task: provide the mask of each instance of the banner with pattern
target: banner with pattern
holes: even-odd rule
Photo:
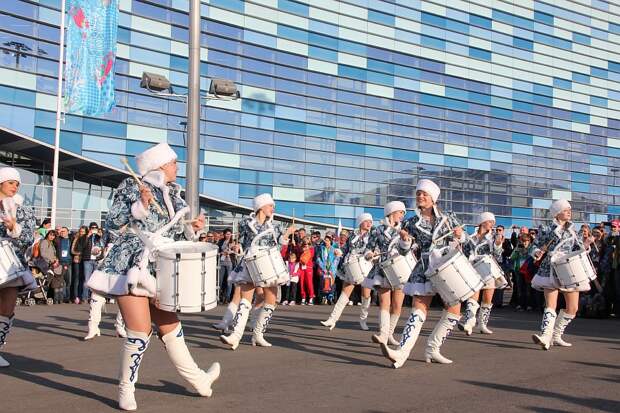
[[[110,111],[115,106],[114,75],[119,9],[117,0],[67,0],[67,10],[68,18],[65,81],[65,111],[72,113],[94,116],[100,115]]]

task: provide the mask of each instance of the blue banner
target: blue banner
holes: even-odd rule
[[[118,21],[118,0],[67,0],[68,25],[67,36],[65,82],[65,108],[67,112],[93,116],[100,115],[110,111],[115,104],[114,77]]]

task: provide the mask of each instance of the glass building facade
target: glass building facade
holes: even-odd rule
[[[272,192],[281,213],[330,224],[354,225],[354,216],[365,210],[379,220],[384,202],[398,198],[413,207],[417,179],[430,177],[442,187],[441,206],[456,213],[470,225],[479,211],[494,211],[500,224],[535,225],[548,218],[547,208],[554,198],[571,199],[577,222],[599,222],[620,214],[620,4],[601,0],[448,1],[392,0],[202,0],[201,87],[207,91],[211,77],[233,79],[241,90],[242,100],[230,102],[209,102],[201,108],[201,193],[246,206],[257,193]],[[185,103],[152,95],[138,86],[143,70],[162,74],[172,81],[176,93],[186,93],[188,57],[188,0],[120,0],[121,9],[116,70],[117,107],[101,119],[67,115],[60,141],[64,149],[121,168],[120,156],[132,157],[156,142],[169,142],[179,154],[181,183],[185,168]],[[50,144],[53,139],[60,11],[59,0],[7,0],[0,13],[0,125]],[[109,197],[100,188],[99,199]],[[88,205],[81,197],[75,202]]]

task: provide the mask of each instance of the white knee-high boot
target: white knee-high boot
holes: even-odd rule
[[[388,338],[387,342],[391,345],[399,345],[399,341],[396,340],[393,335],[398,323],[400,317],[400,313],[396,314],[390,314],[390,320]]]
[[[14,318],[14,316],[8,317],[0,316],[0,350],[6,343],[6,339],[11,329]],[[10,363],[1,356],[0,357],[0,368],[5,367],[9,367]]]
[[[88,334],[84,338],[85,341],[90,340],[97,336],[100,336],[99,324],[101,320],[102,309],[105,303],[105,298],[102,296],[92,291],[90,302],[89,314],[88,329]]]
[[[476,323],[476,314],[480,306],[476,300],[471,298],[466,301],[466,306],[465,311],[463,317],[463,321],[458,324],[459,330],[464,331],[468,336],[472,334],[473,329]]]
[[[453,361],[441,355],[440,350],[443,343],[457,324],[460,317],[461,316],[450,313],[443,309],[442,316],[436,325],[428,339],[427,343],[427,347],[425,351],[425,358],[427,363],[435,362],[442,364],[451,364]]]
[[[370,297],[366,298],[362,297],[361,301],[360,314],[360,328],[365,331],[369,330],[369,328],[367,324],[367,319],[371,302],[371,298]]]
[[[349,296],[343,292],[340,296],[335,305],[329,317],[326,321],[321,321],[321,324],[329,328],[329,330],[333,330],[342,313],[344,309],[347,305],[349,301]]]
[[[228,330],[236,312],[238,307],[238,304],[232,301],[228,305],[223,316],[221,321],[213,324],[213,328],[220,330],[224,333],[228,332]]]
[[[165,335],[161,338],[171,361],[181,376],[192,385],[199,394],[204,397],[210,397],[212,394],[211,384],[220,376],[220,364],[217,362],[213,363],[210,368],[206,372],[199,368],[193,359],[185,342],[181,323],[179,322],[174,330]]]
[[[479,330],[481,334],[492,334],[493,332],[487,326],[489,321],[492,308],[492,304],[483,303],[480,308],[478,316],[478,322]]]
[[[117,313],[115,321],[115,328],[117,336],[122,338],[126,338],[127,336],[124,320],[120,311],[120,309]]]
[[[271,320],[275,309],[275,305],[265,304],[262,308],[260,313],[258,314],[253,332],[252,342],[252,346],[271,347],[272,345],[264,339],[264,335]]]
[[[374,334],[372,337],[372,341],[379,344],[383,343],[387,343],[390,325],[390,314],[388,310],[380,310],[379,319],[379,334]]]
[[[123,410],[137,410],[137,404],[135,398],[135,384],[138,379],[138,374],[143,355],[148,347],[151,335],[150,333],[137,332],[127,329],[127,338],[122,348],[121,355],[119,382],[119,394],[118,398],[119,408]]]
[[[399,347],[394,350],[390,349],[386,344],[381,344],[383,354],[393,362],[393,367],[396,369],[401,367],[407,360],[417,340],[423,324],[425,320],[425,315],[421,310],[417,309],[412,311],[403,330]]]
[[[544,311],[542,320],[541,325],[541,333],[532,335],[533,342],[540,345],[545,350],[549,350],[551,344],[555,321],[557,316],[555,310],[547,307]]]
[[[253,331],[256,325],[257,319],[262,310],[262,306],[258,307],[254,306],[251,310],[249,317],[248,330]]]
[[[221,335],[220,340],[224,343],[230,345],[232,350],[235,350],[238,346],[241,339],[243,335],[248,318],[251,307],[251,303],[247,299],[242,299],[239,304],[237,311],[232,321],[231,327],[233,331],[229,336]]]
[[[565,341],[562,338],[564,331],[568,325],[572,322],[576,315],[567,314],[562,308],[559,313],[556,319],[554,327],[552,343],[554,345],[565,347],[571,347],[572,344]]]

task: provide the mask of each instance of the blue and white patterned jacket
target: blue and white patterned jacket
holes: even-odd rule
[[[151,204],[147,210],[143,207],[140,198],[139,186],[133,178],[128,178],[121,182],[117,189],[105,223],[106,230],[119,234],[108,253],[99,265],[99,270],[109,274],[126,274],[128,270],[140,263],[145,246],[142,240],[129,227],[148,233],[155,233],[168,224],[172,217],[187,207],[187,205],[180,195],[181,187],[175,183],[163,184],[163,174],[159,171],[152,171],[143,178],[143,184],[150,189],[154,197],[162,209],[163,215]],[[160,235],[176,240],[193,239],[193,231],[179,221]],[[119,232],[124,226],[129,226],[126,231]]]
[[[380,253],[381,255],[379,262],[385,261],[392,254],[397,253],[402,255],[406,255],[410,251],[413,246],[413,242],[406,243],[400,240],[400,231],[402,227],[400,223],[395,227],[383,223],[378,226],[372,228],[364,254],[369,252]],[[378,275],[383,277],[383,275],[377,262],[370,273],[368,277],[373,278]],[[389,250],[390,246],[393,242],[393,250]]]
[[[464,255],[471,259],[475,256],[486,255],[492,255],[498,263],[502,263],[502,255],[503,249],[502,245],[496,245],[492,232],[487,233],[482,238],[477,231],[472,235],[467,237],[467,241],[463,245],[463,251]]]
[[[252,248],[252,245],[256,236],[262,233],[265,233],[256,242],[254,247],[260,249],[268,249],[274,246],[282,245],[286,243],[283,238],[284,232],[280,223],[274,223],[272,219],[265,220],[261,225],[256,219],[255,214],[250,215],[239,222],[239,231],[238,238],[245,256]],[[244,263],[244,258],[241,258],[233,271],[240,272]],[[273,229],[273,233],[265,232]]]
[[[434,249],[446,247],[455,242],[463,243],[466,240],[465,233],[460,240],[456,240],[451,231],[461,224],[453,213],[442,212],[438,208],[434,208],[436,218],[434,224],[429,220],[422,217],[417,210],[416,215],[406,220],[403,226],[415,240],[418,247],[417,251],[419,260],[412,273],[409,282],[418,283],[425,283],[427,280],[425,273],[429,265],[429,254]],[[440,242],[433,243],[433,241],[443,237]]]
[[[551,273],[551,256],[556,253],[565,254],[581,249],[585,249],[581,237],[579,237],[572,222],[568,222],[563,227],[554,219],[550,225],[540,225],[538,235],[535,240],[535,248],[532,255],[536,255],[537,251],[539,251],[546,245],[548,245],[547,250],[548,252],[542,261],[537,273],[538,276],[545,277],[550,277]]]
[[[34,241],[34,232],[36,225],[36,221],[32,207],[23,204],[23,198],[18,194],[11,198],[13,202],[9,201],[4,201],[6,204],[11,203],[14,210],[11,214],[14,213],[16,220],[16,226],[13,231],[9,232],[4,223],[0,219],[0,238],[9,240],[13,246],[15,253],[23,264],[27,267],[27,263],[25,255],[28,248],[31,247]]]
[[[344,245],[341,249],[342,255],[339,260],[338,269],[342,274],[343,270],[343,265],[347,258],[349,254],[364,254],[372,232],[375,228],[373,226],[369,231],[363,234],[360,234],[360,230],[356,229],[349,237]]]

